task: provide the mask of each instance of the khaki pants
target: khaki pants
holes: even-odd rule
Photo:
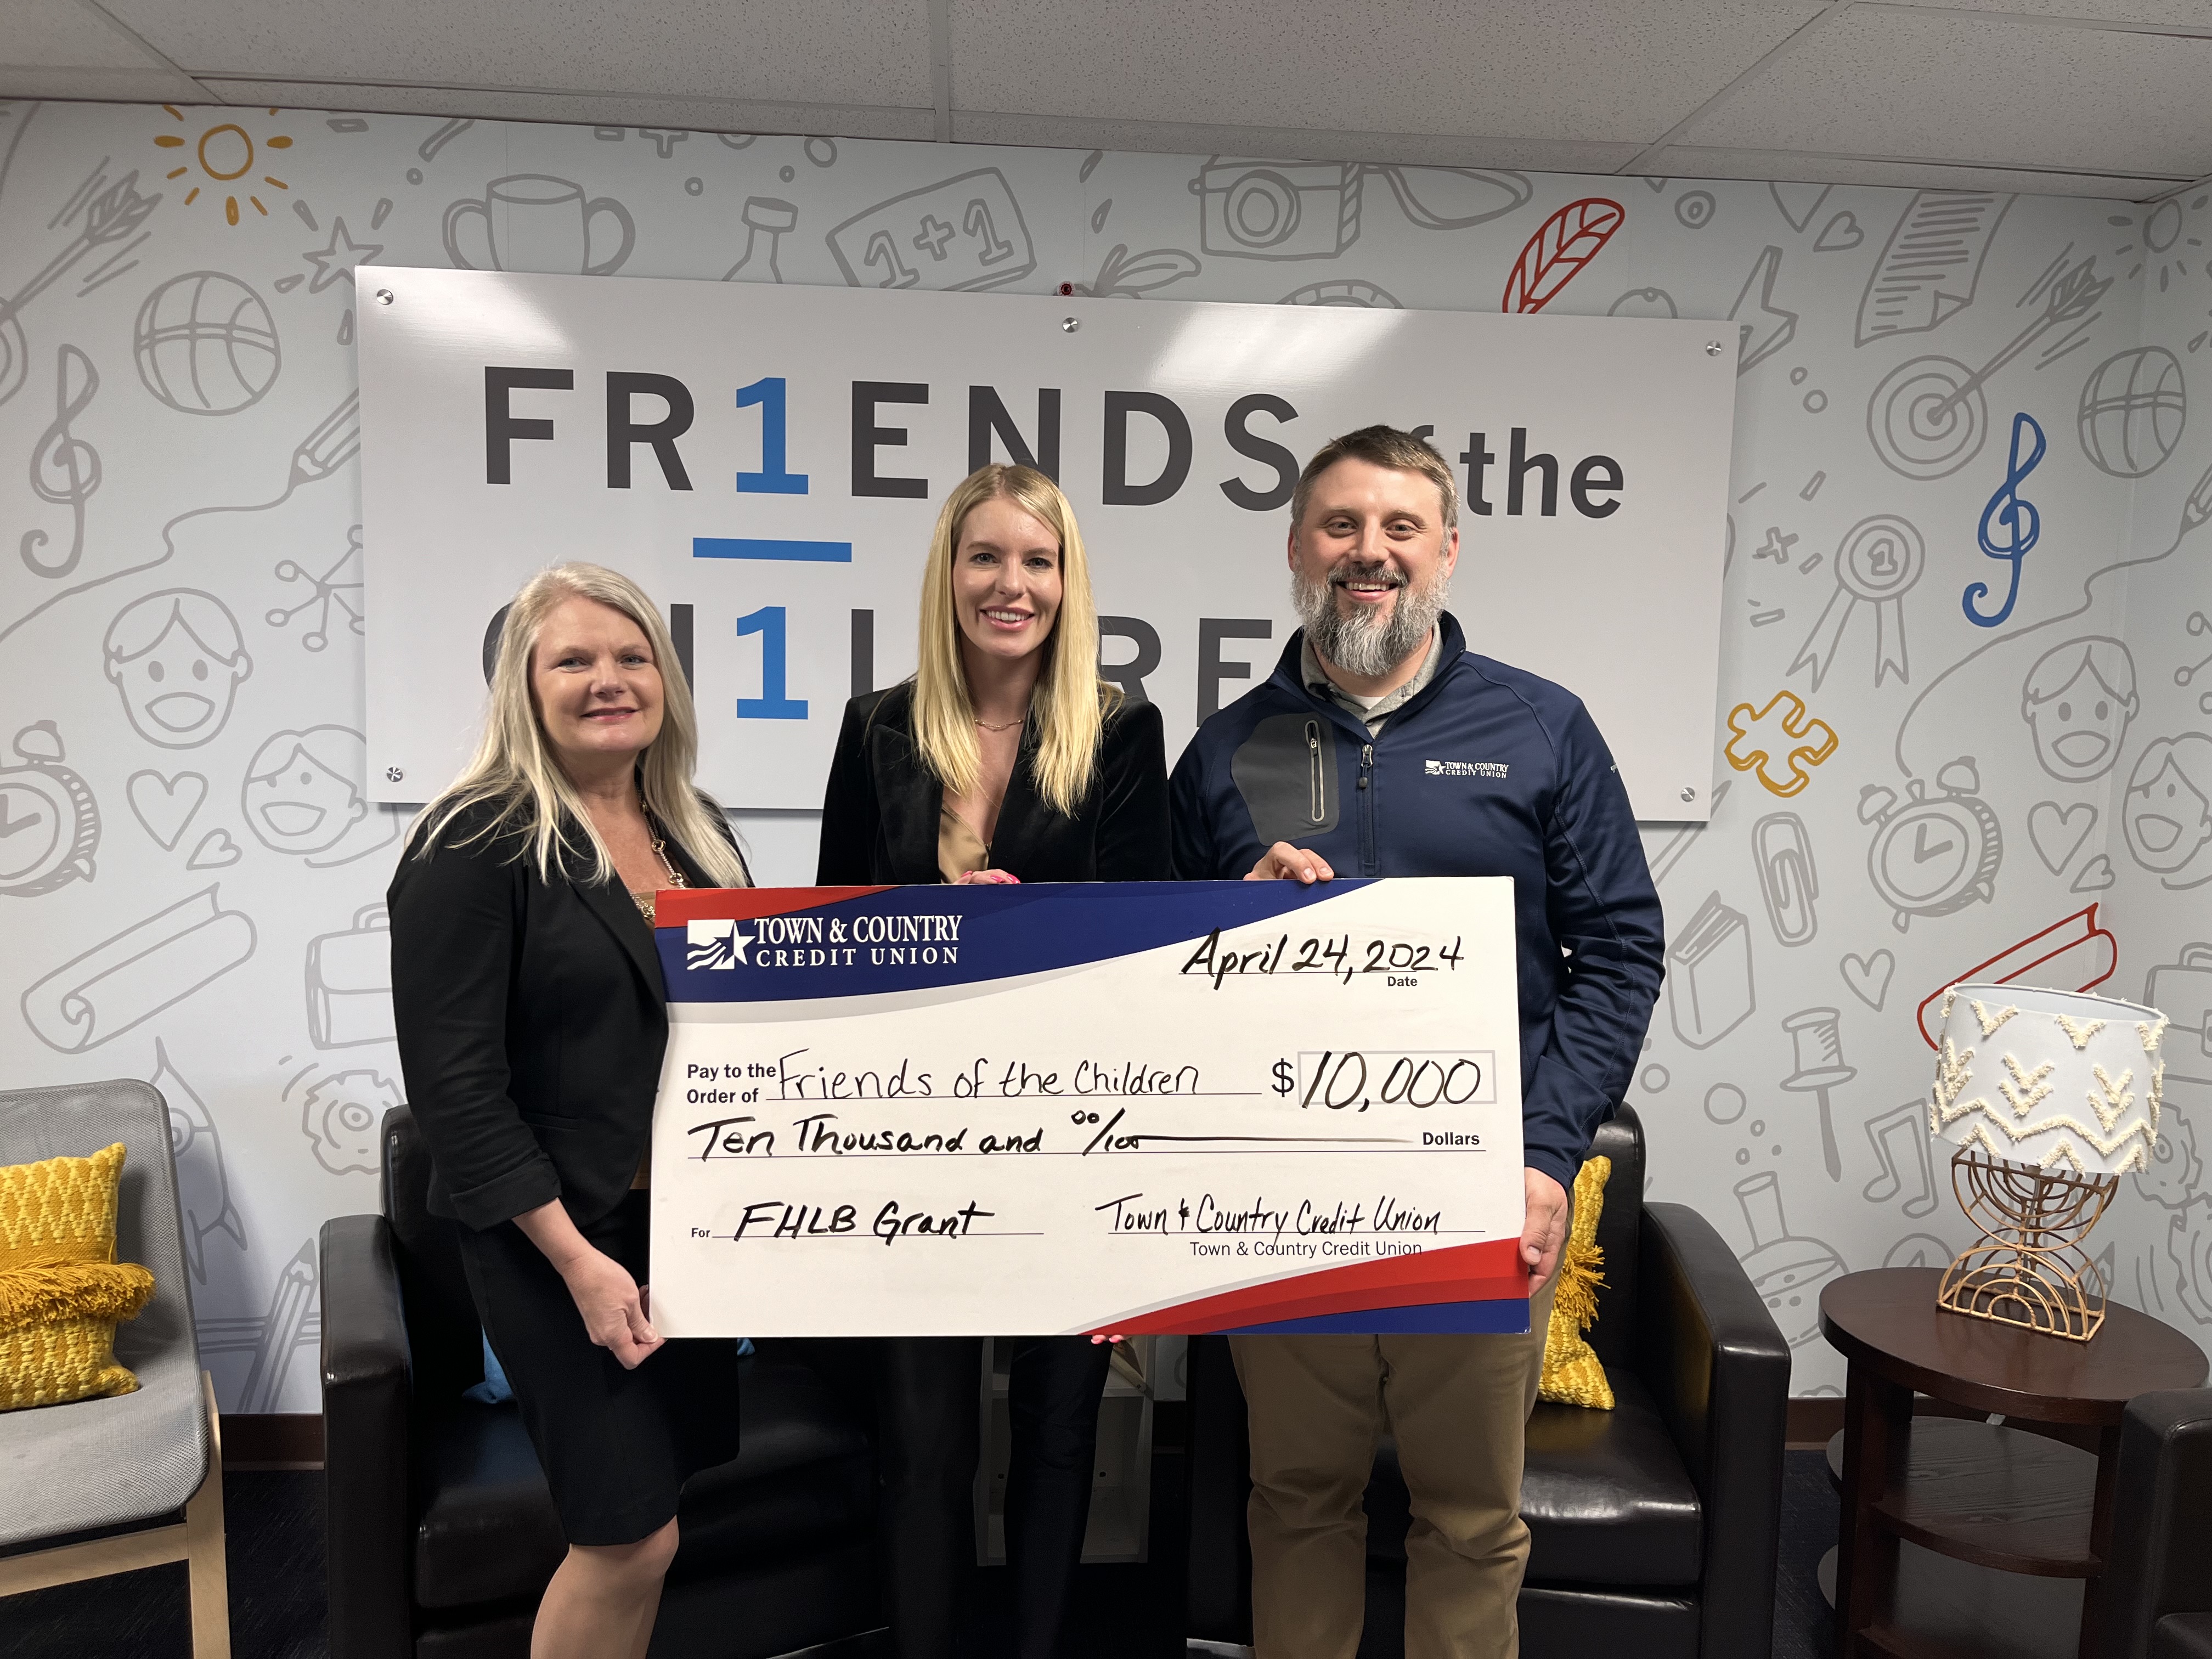
[[[1240,1336],[1230,1340],[1249,1409],[1252,1490],[1249,1507],[1256,1659],[1355,1659],[1364,1626],[1366,1522],[1362,1500],[1380,1436],[1393,1435],[1410,1497],[1405,1644],[1407,1659],[1515,1659],[1518,1650],[1516,1602],[1529,1545],[1518,1509],[1527,1419],[1534,1404],[1553,1290],[1550,1284],[1530,1304],[1530,1335]]]

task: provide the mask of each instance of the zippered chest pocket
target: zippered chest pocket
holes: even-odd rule
[[[1261,721],[1231,757],[1231,774],[1262,843],[1304,841],[1334,830],[1340,822],[1341,794],[1338,746],[1332,722],[1316,714],[1291,713],[1270,716]]]

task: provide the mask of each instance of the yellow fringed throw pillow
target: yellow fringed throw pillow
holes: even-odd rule
[[[1604,1410],[1613,1410],[1616,1401],[1601,1364],[1583,1335],[1597,1317],[1596,1291],[1602,1285],[1603,1253],[1595,1242],[1611,1166],[1610,1158],[1601,1156],[1584,1162],[1573,1185],[1571,1231],[1559,1272],[1545,1346],[1539,1390],[1539,1400]]]
[[[119,1142],[88,1158],[56,1158],[33,1164],[0,1167],[0,1411],[135,1392],[139,1380],[112,1357],[116,1323],[136,1316],[154,1293],[153,1276],[144,1267],[115,1261],[118,1192],[126,1148]]]

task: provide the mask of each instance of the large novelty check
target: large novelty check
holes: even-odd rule
[[[1512,883],[1502,878],[1369,881],[1085,884],[663,891],[657,935],[671,1000],[671,1028],[653,1139],[651,1313],[672,1335],[933,1334],[1106,1331],[1524,1331],[1528,1308],[1516,1255],[1523,1212]]]

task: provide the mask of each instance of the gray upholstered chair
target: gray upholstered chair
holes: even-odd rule
[[[154,1274],[155,1293],[138,1316],[118,1328],[115,1356],[139,1376],[141,1389],[127,1395],[0,1413],[0,1596],[182,1559],[188,1563],[194,1659],[228,1659],[229,1644],[219,1432],[210,1382],[200,1370],[186,1274],[167,1106],[148,1083],[127,1079],[0,1093],[0,1165],[91,1154],[119,1140],[127,1147],[118,1208],[118,1259],[143,1264]]]

